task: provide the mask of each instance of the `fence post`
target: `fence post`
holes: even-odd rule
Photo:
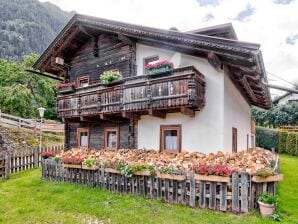
[[[38,148],[35,148],[34,151],[34,168],[38,168],[39,164],[39,152]]]
[[[189,175],[190,181],[190,195],[189,206],[191,207],[195,207],[196,195],[196,181],[194,177],[194,173],[192,172],[191,171]]]
[[[9,153],[6,153],[5,158],[5,179],[9,179],[10,175],[10,161],[11,159]]]

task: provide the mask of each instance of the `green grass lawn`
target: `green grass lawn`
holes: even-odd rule
[[[262,219],[256,211],[247,215],[235,215],[227,213],[210,211],[196,208],[194,209],[182,206],[166,204],[155,200],[151,200],[131,195],[124,195],[116,194],[97,188],[90,188],[83,186],[79,186],[40,180],[40,169],[22,172],[12,175],[10,180],[0,183],[0,223],[165,223],[169,224],[174,223],[239,223],[243,224],[248,223],[277,223],[269,219]],[[284,216],[283,223],[298,223],[298,190],[297,186],[298,180],[298,170],[296,165],[298,158],[287,156],[281,156],[281,167],[282,171],[285,175],[285,180],[278,189],[281,199],[280,209],[288,214]]]

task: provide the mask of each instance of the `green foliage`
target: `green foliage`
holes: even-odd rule
[[[34,53],[41,53],[55,37],[57,34],[67,22],[73,14],[73,12],[67,13],[56,6],[48,2],[42,3],[36,0],[16,0],[10,1],[4,0],[0,0],[1,9],[0,18],[0,58],[3,58],[11,60],[21,60],[23,55]]]
[[[262,127],[257,127],[256,130],[256,146],[261,147],[266,149],[270,149],[274,148],[280,153],[285,153],[298,156],[298,133],[292,132],[283,131],[279,130],[266,128]]]
[[[50,79],[36,75],[29,74],[24,70],[31,67],[33,63],[37,58],[37,55],[27,55],[23,57],[23,62],[7,61],[0,58],[0,107],[3,112],[26,118],[31,118],[38,117],[38,113],[37,108],[41,106],[46,107],[45,116],[46,119],[56,119],[55,110],[55,86],[56,82]]]
[[[257,125],[262,126],[269,126],[278,127],[282,125],[298,125],[298,104],[297,102],[293,102],[291,103],[282,105],[278,105],[273,107],[269,110],[266,110],[255,107],[252,107],[252,116],[255,118]]]
[[[277,130],[261,127],[256,127],[256,145],[263,148],[267,149],[271,149],[273,148],[277,149],[278,143],[278,131],[275,131]]]
[[[256,174],[257,176],[266,177],[271,176],[275,174],[272,168],[262,168],[258,170],[257,170]]]
[[[171,167],[162,167],[157,170],[161,173],[163,173],[173,175],[183,175],[185,174],[183,170],[178,170]]]
[[[278,152],[281,153],[287,152],[286,151],[287,140],[288,132],[284,131],[279,131],[278,134]]]
[[[98,162],[94,159],[87,159],[81,164],[88,167],[90,167],[95,166],[97,163]]]
[[[105,84],[109,84],[115,80],[121,77],[121,73],[120,75],[119,71],[115,71],[111,70],[110,71],[106,71],[101,74],[100,77],[101,83]]]
[[[297,140],[298,142],[298,135],[297,133],[293,133],[289,132],[287,138],[286,146],[286,150],[287,154],[294,155],[298,155]]]
[[[261,193],[259,197],[259,201],[264,202],[262,203],[273,205],[277,205],[278,200],[278,196],[277,195],[273,195],[267,192],[262,192],[264,193]]]

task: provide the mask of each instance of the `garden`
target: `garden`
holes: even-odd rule
[[[10,180],[0,183],[0,222],[3,223],[180,223],[198,223],[198,219],[201,223],[277,223],[271,218],[262,218],[258,212],[254,210],[246,214],[238,215],[227,213],[212,211],[205,209],[199,209],[165,203],[158,200],[152,200],[133,195],[126,195],[117,193],[113,193],[103,189],[96,188],[92,188],[82,185],[77,185],[52,181],[45,181],[40,178],[41,173],[41,169],[37,169],[17,173],[12,175]],[[294,183],[298,181],[297,157],[286,155],[280,155],[280,166],[281,172],[286,176],[285,180],[279,183],[277,193],[279,197],[278,206],[278,212],[282,219],[282,223],[297,223],[298,217],[298,213],[297,200],[298,190]]]

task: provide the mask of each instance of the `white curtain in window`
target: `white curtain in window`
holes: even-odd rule
[[[177,148],[177,136],[165,136],[165,149],[168,150],[176,150]]]
[[[108,147],[111,148],[115,148],[116,146],[116,133],[110,132],[108,135]]]
[[[88,147],[88,136],[86,135],[81,135],[81,141],[80,142],[82,147]]]

